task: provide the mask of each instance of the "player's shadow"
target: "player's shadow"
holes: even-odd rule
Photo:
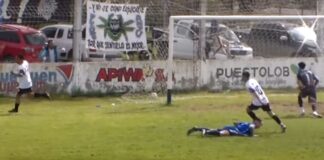
[[[13,116],[17,114],[7,113],[1,113],[0,116],[1,117]]]
[[[276,135],[283,134],[285,134],[277,131],[270,131],[268,132],[263,132],[257,133],[257,137],[270,137]]]
[[[307,118],[311,118],[313,117],[306,116],[306,115],[302,117],[300,115],[292,114],[290,115],[288,115],[280,116],[281,119],[296,119]],[[271,120],[273,118],[267,117],[265,119]]]
[[[285,115],[280,118],[284,119],[297,119],[302,118],[300,116],[295,114],[290,114],[292,115]]]

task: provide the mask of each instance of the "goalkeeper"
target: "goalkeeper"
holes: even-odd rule
[[[254,136],[254,129],[256,129],[260,127],[261,126],[261,122],[256,120],[252,123],[246,122],[234,122],[233,125],[224,126],[223,128],[212,129],[206,128],[194,127],[188,130],[187,133],[188,136],[193,133],[196,132],[201,132],[203,136],[246,136],[244,137],[250,136],[250,137]]]

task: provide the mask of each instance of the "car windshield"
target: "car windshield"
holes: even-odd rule
[[[303,27],[298,27],[294,28],[288,31],[288,33],[289,33],[293,40],[298,41],[311,40],[316,42],[316,34],[311,28]]]
[[[229,28],[222,28],[219,33],[219,35],[223,37],[229,41],[233,42],[237,42],[239,43],[240,41],[236,35],[233,31],[228,29]]]
[[[34,33],[30,34],[27,34],[24,36],[27,43],[27,44],[34,45],[44,45],[46,41],[45,37],[40,33]]]
[[[221,24],[220,24],[215,31],[210,27],[207,31],[207,35],[211,35],[212,36],[216,35],[221,37],[225,39],[230,42],[235,43],[240,43],[240,41],[236,34],[230,29],[226,26]]]

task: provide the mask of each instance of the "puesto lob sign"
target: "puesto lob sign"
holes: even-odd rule
[[[227,78],[241,78],[243,72],[245,72],[245,71],[250,73],[252,77],[256,77],[256,76],[264,78],[271,78],[276,77],[274,78],[283,77],[288,77],[290,73],[290,70],[288,66],[276,66],[268,67],[262,66],[260,67],[243,67],[245,68],[240,67],[222,68],[217,68],[216,71],[216,78],[226,77]]]
[[[135,4],[112,4],[87,1],[87,26],[86,39],[86,48],[91,48],[104,51],[138,51],[147,49],[147,43],[145,29],[145,16],[146,8],[141,7]]]

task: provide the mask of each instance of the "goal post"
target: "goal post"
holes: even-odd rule
[[[296,56],[304,57],[317,55],[322,53],[320,46],[322,47],[324,36],[321,30],[324,25],[324,15],[308,15],[304,16],[296,15],[271,15],[271,16],[255,15],[210,16],[203,15],[191,16],[170,16],[169,21],[168,53],[167,66],[167,104],[172,104],[172,91],[174,86],[173,77],[174,67],[173,58],[182,59],[179,52],[175,50],[175,42],[179,42],[175,38],[177,33],[181,27],[190,30],[195,30],[189,27],[195,27],[194,25],[190,26],[182,26],[186,23],[181,24],[181,21],[198,21],[198,23],[210,23],[203,26],[209,27],[206,31],[206,33],[194,33],[199,34],[212,35],[213,22],[217,23],[219,27],[221,23],[223,28],[227,28],[230,32],[235,34],[235,37],[247,44],[252,52],[253,50],[253,57],[272,58],[283,56],[289,57]],[[268,49],[268,47],[275,44],[269,42],[274,40],[275,36],[276,45],[281,45],[285,48],[292,49],[296,51],[281,50],[277,52],[284,53],[277,56],[271,53],[264,55]],[[231,42],[224,46],[221,41],[221,47],[227,47],[223,48],[224,52],[228,52],[232,58],[242,56],[243,51],[231,50],[230,48]],[[314,38],[316,42],[316,54],[304,48],[304,43],[309,40],[313,40]],[[301,33],[308,38],[301,39],[301,45],[298,47],[284,46],[293,41],[298,41]],[[211,57],[209,51],[205,50],[208,59],[214,59],[217,61],[218,57]],[[286,33],[281,35],[275,35],[275,32],[271,33],[267,30],[276,31],[280,30],[280,33]],[[224,37],[217,36],[219,42]],[[265,44],[261,44],[262,39],[266,39]],[[315,33],[316,27],[320,35]],[[260,25],[270,23],[274,25]],[[254,32],[260,31],[262,30],[260,34]],[[244,39],[246,35],[249,39]],[[200,38],[205,36],[196,36]],[[201,31],[206,30],[200,28]],[[214,56],[218,53],[213,53]],[[294,34],[296,35],[290,35],[290,33]],[[277,22],[279,25],[275,25]],[[291,24],[294,27],[290,27]],[[261,35],[261,38],[257,37]],[[202,55],[197,57],[203,57]]]
[[[174,35],[174,21],[175,17],[173,16],[171,16],[169,20],[169,38],[168,47],[169,45],[168,52],[169,52],[167,62],[167,103],[169,106],[172,102],[172,92],[173,84],[172,80],[173,64],[173,55]]]

